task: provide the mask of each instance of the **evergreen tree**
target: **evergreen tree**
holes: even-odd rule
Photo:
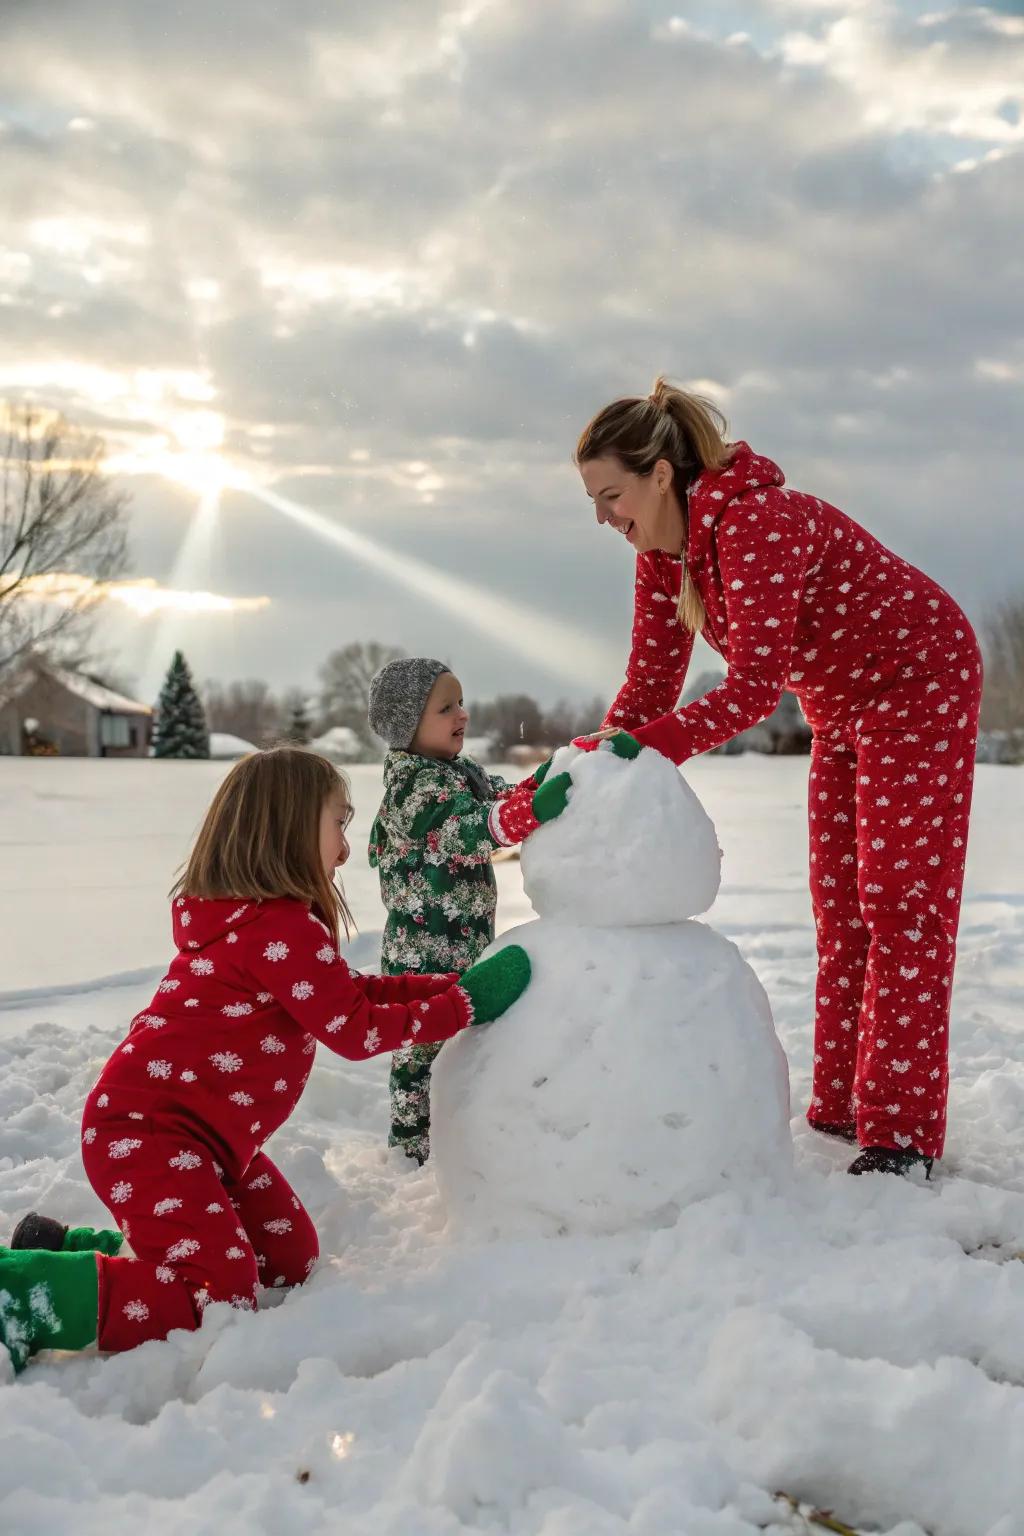
[[[312,741],[313,727],[306,701],[300,691],[296,690],[287,695],[285,702],[287,710],[286,722],[282,735],[282,739],[292,744],[306,746]]]
[[[154,735],[154,756],[159,758],[206,759],[210,756],[209,734],[202,704],[193,683],[189,669],[181,652],[176,651],[159,697]]]

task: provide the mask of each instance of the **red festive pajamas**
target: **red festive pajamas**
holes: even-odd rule
[[[105,1199],[136,1257],[97,1257],[99,1280],[99,1348],[116,1352],[165,1335],[174,1328],[196,1328],[208,1301],[225,1301],[242,1308],[255,1308],[257,1286],[284,1287],[302,1283],[318,1257],[318,1239],[311,1219],[285,1179],[266,1154],[258,1153],[238,1181],[227,1178],[206,1146],[174,1127],[173,1122],[102,1119],[91,1122],[98,1137],[83,1150],[86,1172],[98,1194]],[[111,1145],[117,1149],[116,1175],[112,1178]]]
[[[605,718],[679,762],[721,744],[771,714],[786,686],[797,694],[813,732],[809,803],[811,890],[819,950],[811,1122],[855,1124],[861,1145],[913,1148],[930,1157],[941,1154],[945,1125],[949,1010],[981,690],[981,658],[971,627],[949,595],[839,511],[816,498],[786,489],[781,471],[741,443],[725,472],[701,474],[689,490],[686,565],[707,611],[703,637],[728,661],[728,676],[702,699],[675,710],[693,643],[675,618],[682,562],[660,552],[638,556],[633,640],[626,682]]]
[[[111,1056],[85,1105],[82,1130],[83,1161],[89,1180],[129,1242],[134,1258],[98,1256],[100,1349],[120,1350],[197,1324],[208,1301],[225,1301],[247,1309],[255,1306],[257,1285],[289,1286],[302,1282],[319,1254],[316,1232],[299,1199],[261,1147],[294,1109],[309,1076],[318,1039],[348,1059],[362,1059],[409,1044],[445,1041],[470,1023],[472,1006],[453,974],[365,978],[349,971],[321,922],[298,900],[244,902],[178,898],[173,909],[176,956],[152,1001]]]

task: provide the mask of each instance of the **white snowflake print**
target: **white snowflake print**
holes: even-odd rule
[[[380,1036],[379,1031],[375,1028],[371,1028],[367,1033],[364,1039],[364,1048],[367,1052],[372,1053],[377,1051],[380,1045]]]
[[[164,1059],[152,1059],[147,1064],[147,1072],[149,1076],[158,1079],[167,1079],[171,1076],[172,1070],[172,1063]]]
[[[97,1098],[97,1106],[101,1108],[106,1108],[109,1104],[109,1098],[107,1094],[103,1093]]]
[[[274,1234],[282,1235],[292,1230],[292,1224],[289,1218],[280,1217],[282,1218],[273,1218],[263,1223],[263,1229]]]
[[[329,945],[324,945],[316,951],[316,958],[323,963],[333,963],[337,958],[336,953],[333,947]]]
[[[251,1106],[254,1102],[253,1096],[243,1091],[239,1090],[230,1094],[228,1099],[232,1102],[241,1106]]]
[[[190,970],[193,974],[205,976],[213,974],[214,969],[213,962],[209,959],[205,957],[197,957],[190,960],[189,965]]]
[[[154,1205],[153,1215],[163,1215],[180,1208],[184,1204],[180,1198],[172,1197],[168,1197],[160,1200]]]
[[[166,1021],[162,1016],[148,1013],[138,1015],[134,1023],[140,1025],[146,1025],[156,1028],[165,1025]]]
[[[177,990],[180,986],[180,981],[172,978],[166,978],[159,983],[157,990],[160,993],[168,993]]]
[[[233,1245],[225,1250],[225,1257],[234,1260],[245,1259],[245,1250],[236,1245]]]
[[[83,1142],[90,1146],[96,1139],[97,1132],[95,1127],[88,1127],[83,1132]]]
[[[192,914],[186,910],[180,913],[179,920],[182,927],[190,926],[192,921]]]
[[[236,932],[232,932],[227,935],[226,942],[229,944],[236,944],[238,941],[238,935]]]
[[[243,1059],[236,1053],[228,1051],[214,1052],[209,1058],[211,1062],[219,1071],[230,1074],[239,1070],[243,1064]]]
[[[193,1170],[201,1166],[203,1161],[202,1157],[198,1154],[188,1150],[181,1150],[167,1162],[169,1166],[180,1171]]]
[[[194,1238],[183,1238],[171,1245],[167,1250],[165,1256],[168,1261],[175,1261],[187,1258],[196,1253],[200,1250],[200,1243]]]
[[[226,920],[230,923],[236,922],[248,909],[248,903],[245,903],[233,911]]]
[[[273,1090],[276,1092],[286,1092],[288,1088],[287,1080],[283,1078],[278,1078],[273,1085]]]
[[[297,1000],[305,1000],[312,996],[314,992],[313,984],[307,980],[301,980],[293,985],[291,992],[292,997]]]
[[[223,1211],[224,1208],[221,1202],[214,1201],[209,1203],[205,1209],[207,1214],[217,1214]]]
[[[263,954],[265,959],[272,962],[276,962],[285,959],[289,953],[289,946],[285,943],[281,941],[271,941],[265,948]]]
[[[142,1300],[136,1299],[123,1304],[123,1314],[132,1321],[142,1322],[149,1318],[149,1308]]]
[[[197,1075],[193,1070],[185,1068],[180,1074],[180,1080],[187,1083],[195,1082],[197,1079]]]
[[[256,1176],[248,1183],[247,1188],[251,1190],[260,1190],[269,1188],[272,1184],[272,1176],[268,1173],[264,1172]]]
[[[133,1189],[131,1182],[122,1180],[115,1183],[111,1190],[109,1199],[112,1204],[121,1204],[125,1203],[130,1199]]]
[[[238,1002],[223,1005],[221,1010],[223,1014],[229,1017],[240,1017],[248,1015],[253,1012],[253,1004],[246,1002]]]
[[[155,1268],[155,1274],[157,1279],[162,1283],[172,1283],[176,1278],[176,1271],[172,1268],[166,1265],[159,1264]]]
[[[259,992],[257,995],[257,1003],[264,1005],[272,1001],[272,994],[267,992]]]
[[[188,1008],[195,1008],[199,1006],[199,1000],[196,998],[192,998],[185,1000],[184,1006]]]
[[[332,1033],[336,1032],[342,1028],[347,1021],[348,1015],[340,1015],[333,1018],[326,1024],[325,1028],[327,1032]]]
[[[283,1052],[287,1049],[284,1044],[279,1038],[272,1034],[263,1037],[261,1041],[261,1050],[268,1054],[278,1054]]]
[[[124,1137],[111,1141],[108,1145],[108,1154],[112,1159],[119,1160],[129,1157],[133,1151],[142,1146],[142,1139],[133,1137]]]

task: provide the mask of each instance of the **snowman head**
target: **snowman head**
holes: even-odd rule
[[[582,926],[617,927],[656,925],[683,921],[709,909],[719,889],[721,856],[713,823],[677,768],[660,754],[646,748],[635,760],[621,759],[606,749],[586,753],[569,746],[556,752],[549,775],[567,771],[574,782],[565,812],[536,831],[523,845],[521,860],[525,891],[539,917]]]

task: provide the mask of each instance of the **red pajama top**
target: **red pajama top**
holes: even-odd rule
[[[148,1007],[133,1019],[128,1036],[112,1054],[86,1103],[84,1136],[89,1138],[96,1114],[129,1120],[156,1119],[204,1141],[227,1173],[236,1178],[294,1109],[310,1073],[318,1039],[346,1059],[361,1060],[404,1044],[444,1041],[471,1023],[471,1006],[455,975],[380,977],[354,974],[337,953],[325,926],[300,901],[178,898],[172,908],[177,953]]]
[[[787,488],[780,468],[739,442],[726,470],[702,472],[689,491],[686,562],[707,613],[703,637],[728,662],[728,675],[702,699],[676,710],[694,639],[675,618],[682,561],[658,550],[637,556],[634,625],[626,679],[603,724],[621,726],[678,762],[717,746],[768,716],[778,705],[784,687],[795,692],[812,728],[850,717],[896,682],[933,679],[962,667],[964,680],[973,675],[974,642],[968,621],[944,589],[892,552],[845,514],[816,497]]]

